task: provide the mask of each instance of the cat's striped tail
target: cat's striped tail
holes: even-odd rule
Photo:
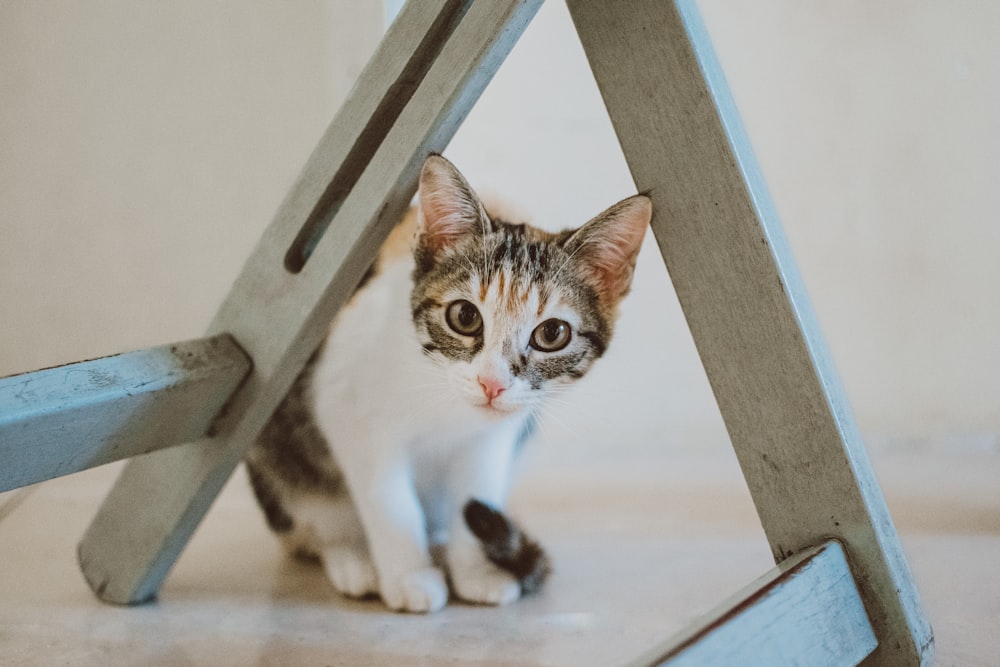
[[[480,540],[484,553],[491,562],[514,575],[521,585],[522,595],[528,595],[539,590],[551,572],[551,563],[546,553],[538,543],[529,537],[508,517],[501,512],[476,499],[470,499],[466,504],[463,512],[466,523],[472,533]]]

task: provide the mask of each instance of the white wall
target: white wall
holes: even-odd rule
[[[379,4],[334,0],[294,3],[176,0],[161,2],[0,2],[0,375],[199,335],[367,56],[382,23]],[[998,252],[1000,117],[1000,5],[980,3],[839,2],[704,0],[702,8],[861,426],[872,437],[910,442],[955,438],[994,447],[1000,430]],[[447,152],[475,184],[512,195],[549,227],[576,224],[634,190],[562,2],[548,1]],[[615,447],[665,443],[682,448],[724,444],[721,422],[659,257],[649,242],[613,348],[571,406],[556,408],[547,433],[555,440]]]
[[[947,441],[1000,447],[1000,297],[1000,228],[995,213],[1000,207],[1000,47],[995,39],[1000,23],[1000,5],[985,3],[903,3],[703,0],[702,10],[862,429],[869,439],[907,443]],[[449,154],[473,181],[515,193],[544,225],[577,224],[633,189],[562,2],[547,2],[456,138]],[[560,410],[560,420],[575,426],[555,429],[558,439],[595,438],[607,443],[668,442],[678,446],[702,446],[724,440],[724,431],[654,244],[648,242],[617,339],[600,371],[613,393],[601,399],[596,381],[582,392],[580,408]]]
[[[291,3],[256,0],[137,2],[122,0],[0,1],[0,375],[200,336],[381,34],[382,14],[379,4],[337,0],[313,0]]]

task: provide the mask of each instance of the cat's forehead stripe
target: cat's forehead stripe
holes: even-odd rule
[[[546,280],[549,264],[549,246],[556,237],[542,233],[532,234],[530,239],[524,226],[493,221],[498,228],[491,240],[493,245],[492,251],[487,251],[486,275],[482,277],[486,283],[498,282],[498,293],[510,309],[517,301],[523,306],[529,304],[533,291],[539,294],[542,302],[540,284]]]

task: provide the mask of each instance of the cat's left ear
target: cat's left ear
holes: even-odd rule
[[[564,247],[573,257],[605,303],[614,304],[629,292],[636,259],[652,215],[652,203],[649,197],[642,195],[635,195],[615,204],[575,231],[567,240]]]
[[[424,163],[419,180],[417,248],[431,259],[437,259],[444,250],[470,234],[482,234],[489,229],[489,218],[480,200],[461,174],[449,161],[438,155],[431,155]]]

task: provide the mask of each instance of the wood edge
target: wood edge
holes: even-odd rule
[[[806,571],[816,560],[832,550],[838,553],[832,555],[842,560],[850,573],[850,566],[843,544],[838,540],[833,539],[803,550],[789,557],[706,612],[700,615],[668,639],[652,647],[636,658],[626,663],[627,667],[667,667],[670,661],[709,636],[716,630],[733,620],[776,591],[776,587],[783,581],[789,580]],[[877,637],[868,654],[874,652],[878,644]]]

